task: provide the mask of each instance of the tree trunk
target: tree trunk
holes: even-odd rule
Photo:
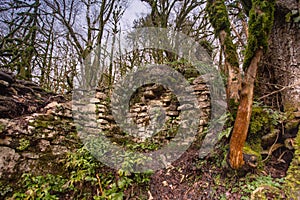
[[[243,65],[245,70],[246,70],[244,79],[242,85],[241,97],[230,142],[229,162],[232,168],[237,169],[244,165],[243,153],[243,149],[247,136],[252,110],[253,97],[254,87],[254,83],[256,76],[259,62],[263,54],[263,52],[267,50],[268,45],[268,41],[269,35],[273,25],[274,15],[274,8],[275,0],[252,0],[252,7],[249,13],[249,33],[248,42]]]
[[[209,19],[214,29],[215,35],[219,37],[220,45],[221,43],[221,48],[224,53],[225,60],[223,73],[227,76],[227,84],[226,91],[228,102],[229,110],[231,105],[231,100],[238,104],[239,98],[240,100],[239,94],[241,87],[241,74],[239,68],[238,56],[236,47],[233,42],[233,38],[231,37],[230,24],[228,13],[224,0],[208,0],[206,7],[209,17]]]
[[[257,72],[258,64],[263,54],[263,50],[259,48],[256,52],[246,73],[246,75],[242,85],[241,97],[236,118],[232,135],[230,142],[230,164],[233,169],[237,169],[244,165],[243,153],[242,151],[247,137],[248,129],[250,122],[251,115],[252,109],[253,99],[254,83]]]
[[[220,40],[221,44],[225,57],[225,61],[224,65],[225,73],[227,76],[227,84],[226,91],[228,102],[229,109],[231,109],[231,101],[233,101],[237,104],[240,98],[240,97],[239,93],[241,89],[241,74],[239,68],[238,57],[237,53],[236,48],[232,41],[232,37],[225,30],[220,31]]]
[[[264,57],[262,61],[262,65],[259,71],[259,76],[257,92],[263,101],[268,104],[275,107],[280,107],[289,112],[296,111],[299,116],[300,108],[300,35],[299,23],[294,23],[292,15],[289,22],[286,21],[286,18],[292,10],[298,10],[300,7],[300,3],[297,3],[297,0],[286,0],[288,1],[278,0],[276,8],[273,29],[271,33],[269,43],[270,43],[268,52]]]

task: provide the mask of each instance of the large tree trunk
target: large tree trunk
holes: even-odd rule
[[[263,58],[261,68],[260,66],[257,92],[258,94],[264,102],[272,106],[280,108],[295,117],[292,121],[294,128],[297,128],[297,123],[300,124],[300,27],[300,23],[295,23],[294,18],[300,16],[300,2],[296,0],[277,0],[273,29],[270,36],[269,50]],[[300,167],[300,129],[298,124],[298,134],[294,144],[295,150],[293,161],[291,163],[287,172],[284,189],[285,189],[287,195],[287,199],[299,199],[300,191],[299,181]],[[290,22],[285,21],[292,11],[299,11],[295,16],[291,16]],[[285,134],[289,134],[289,130],[285,130]]]
[[[257,92],[265,102],[272,106],[284,108],[284,110],[290,112],[294,111],[297,116],[299,116],[300,108],[300,34],[300,30],[299,23],[294,23],[292,16],[290,22],[286,22],[286,16],[293,10],[298,10],[300,7],[300,3],[297,3],[297,0],[277,0],[273,29],[270,36],[269,49],[267,53],[262,60],[262,64],[259,71],[258,88]]]
[[[229,163],[232,168],[237,169],[244,165],[243,152],[244,144],[246,140],[251,117],[252,109],[254,86],[254,81],[256,77],[259,62],[263,54],[263,52],[267,50],[268,45],[268,41],[269,35],[273,25],[274,15],[274,8],[275,0],[252,0],[252,7],[249,13],[249,34],[247,47],[244,60],[243,66],[245,70],[245,77],[242,84],[241,98],[237,113],[233,130],[230,142]]]

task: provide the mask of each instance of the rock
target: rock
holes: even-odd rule
[[[99,99],[100,100],[105,100],[109,97],[104,93],[102,92],[97,92],[95,96],[95,98]]]
[[[141,107],[141,112],[146,111],[148,110],[148,106],[146,105],[142,106]]]
[[[135,106],[135,107],[130,108],[130,112],[135,113],[136,113],[141,111],[141,107],[139,107]]]
[[[52,152],[52,154],[56,156],[59,155],[65,154],[65,153],[69,152],[68,148],[65,146],[57,145],[53,145],[51,146]]]
[[[168,107],[167,111],[177,111],[178,106],[176,104],[172,104]]]
[[[174,117],[179,116],[179,112],[177,111],[168,111],[165,113],[169,116]]]
[[[113,115],[105,115],[104,119],[105,119],[110,122],[113,122],[114,120],[114,119]]]
[[[156,97],[156,96],[152,90],[148,90],[150,91],[145,91],[143,94],[145,99],[155,99]]]
[[[268,134],[263,136],[262,139],[262,146],[265,147],[271,146],[276,140],[277,136],[280,132],[280,130],[276,129],[273,130],[273,131]]]
[[[95,104],[99,104],[100,102],[101,101],[97,98],[92,98],[91,100],[90,98],[90,103]]]
[[[31,152],[24,152],[26,153],[21,153],[22,157],[24,157],[28,159],[38,159],[41,157],[39,155]]]
[[[202,109],[205,108],[209,107],[210,106],[210,102],[205,101],[203,102],[199,102],[198,104],[198,108]]]
[[[150,117],[148,116],[146,117],[140,118],[136,120],[136,123],[139,124],[147,125],[149,123]]]
[[[296,118],[300,118],[300,111],[296,112],[293,113]]]
[[[139,118],[143,118],[149,115],[147,114],[149,113],[144,112],[140,112],[142,113],[139,113],[137,117]]]
[[[78,111],[82,113],[87,113],[87,114],[91,113],[95,113],[96,111],[96,105],[94,104],[87,104],[78,108]]]
[[[65,173],[61,160],[63,160],[66,152],[74,151],[76,147],[80,144],[80,137],[86,137],[86,133],[98,135],[102,130],[112,141],[120,139],[126,140],[135,136],[134,140],[138,142],[143,142],[148,138],[152,136],[151,140],[160,143],[166,143],[174,137],[177,127],[181,122],[178,109],[183,110],[188,110],[193,109],[192,99],[182,99],[188,103],[178,106],[178,102],[173,94],[162,86],[157,84],[150,84],[144,87],[138,95],[137,102],[130,102],[131,107],[127,115],[130,122],[135,121],[137,124],[131,127],[124,121],[124,127],[128,126],[127,132],[133,133],[132,135],[126,134],[114,120],[111,111],[109,100],[109,90],[96,90],[95,98],[89,99],[82,98],[77,101],[66,101],[62,97],[56,98],[53,94],[49,94],[42,90],[36,85],[31,85],[27,82],[19,82],[17,83],[13,80],[12,84],[5,84],[9,88],[4,89],[5,98],[3,99],[0,91],[0,106],[7,110],[1,117],[7,117],[11,119],[0,119],[0,177],[16,177],[16,182],[21,174],[27,172],[37,174],[45,174],[50,173],[55,174]],[[194,92],[199,101],[199,105],[206,107],[201,109],[201,117],[199,131],[203,130],[203,126],[207,125],[210,114],[210,103],[208,91],[205,82],[199,78],[196,78],[189,88],[179,88],[183,91]],[[118,95],[119,101],[114,105],[114,109],[121,109],[125,106],[120,103],[120,99],[124,96]],[[19,148],[21,139],[25,141],[30,141],[28,147],[21,149]],[[74,115],[77,130],[84,130],[84,132],[76,132],[72,119],[72,115]],[[186,122],[181,125],[186,128],[188,133],[192,127]],[[186,142],[191,142],[193,138],[186,138]],[[141,103],[143,95],[146,101]],[[9,114],[14,107],[14,114]],[[26,85],[16,85],[22,83]],[[9,104],[9,102],[18,102],[14,103]]]
[[[11,142],[12,142],[12,138],[7,136],[5,136],[4,139],[0,139],[0,145],[3,146],[1,145],[6,146],[10,146]]]
[[[295,148],[295,138],[288,138],[284,140],[284,145],[287,149],[292,150],[296,149]]]
[[[202,126],[208,123],[207,122],[207,121],[202,119],[199,121],[199,125]]]
[[[194,106],[190,104],[184,104],[180,106],[176,109],[183,111],[186,110],[190,110],[194,108]]]
[[[20,155],[13,149],[8,147],[2,146],[0,148],[0,177],[2,180],[3,176],[8,176],[10,175],[6,173],[13,173],[16,171],[14,171],[20,157]]]
[[[171,95],[166,96],[162,97],[162,102],[167,103],[165,102],[170,102],[171,100]]]
[[[40,140],[38,145],[41,152],[43,152],[47,151],[47,150],[50,146],[50,142],[46,140],[42,139],[43,140]]]
[[[207,89],[208,89],[206,85],[195,85],[193,88],[194,91],[207,91]]]
[[[109,123],[107,120],[103,119],[98,119],[97,122],[102,125],[105,125]]]
[[[58,102],[54,101],[55,102],[52,102],[45,106],[44,109],[51,109],[55,108],[59,105]]]
[[[14,81],[15,76],[14,78],[13,74],[5,73],[7,72],[0,71],[0,80],[7,82],[8,84],[12,84],[15,80]]]
[[[10,84],[8,84],[10,83],[3,80],[0,80],[0,85],[5,87],[9,87]]]

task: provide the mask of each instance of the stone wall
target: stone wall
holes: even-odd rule
[[[151,84],[138,89],[136,93],[132,95],[128,116],[137,126],[139,130],[134,139],[135,142],[144,142],[146,138],[150,138],[152,142],[162,142],[162,140],[171,140],[174,136],[179,125],[180,119],[180,112],[185,109],[189,109],[190,105],[186,104],[180,105],[175,95],[169,90],[160,85],[155,84]],[[95,101],[98,113],[97,121],[103,131],[107,132],[107,136],[112,137],[116,135],[124,135],[124,132],[117,128],[118,126],[114,120],[110,106],[109,96],[107,91],[102,91],[98,90],[95,97],[100,100],[96,102]],[[190,87],[192,88],[193,93],[197,98],[199,107],[201,112],[200,115],[198,132],[202,133],[204,128],[207,124],[210,116],[210,97],[208,88],[204,80],[200,76],[193,80]],[[157,123],[150,125],[150,120],[156,118]],[[158,131],[156,127],[159,127],[163,119],[165,123]]]
[[[76,130],[72,123],[71,102],[63,103],[51,102],[44,108],[42,113],[37,113],[12,119],[4,118],[0,119],[0,180],[18,179],[19,176],[24,173],[43,174],[52,173],[54,174],[62,172],[63,165],[59,162],[64,156],[66,152],[70,152],[79,147],[80,142],[77,136]]]
[[[6,182],[15,183],[23,173],[42,174],[52,173],[53,174],[64,172],[63,165],[61,161],[65,156],[67,152],[73,151],[81,145],[77,135],[75,126],[73,125],[71,101],[67,101],[63,96],[54,94],[46,91],[41,88],[36,84],[32,82],[16,79],[12,74],[0,72],[0,189]]]
[[[71,152],[77,150],[82,145],[75,127],[72,114],[72,101],[68,101],[61,96],[50,93],[43,90],[33,83],[16,80],[10,75],[0,74],[0,187],[7,182],[16,182],[23,173],[42,174],[62,174],[65,170],[62,161],[65,157],[67,152]],[[144,142],[146,139],[151,142],[158,143],[163,145],[169,141],[175,136],[180,120],[180,114],[181,110],[190,108],[188,104],[179,105],[176,97],[168,90],[159,85],[153,84],[141,88],[133,95],[128,116],[133,122],[137,124],[139,131],[136,137],[124,133],[114,120],[110,106],[110,94],[109,90],[97,90],[95,97],[92,101],[92,104],[96,105],[97,121],[101,129],[106,132],[106,136],[116,141],[121,140],[130,140],[134,142]],[[210,113],[210,109],[209,92],[205,83],[201,78],[195,78],[191,85],[193,92],[197,97],[201,111],[200,125],[198,131],[202,132],[203,128],[207,125]],[[154,118],[159,122],[165,122],[162,126],[158,133],[150,137],[155,129],[149,125],[149,121]],[[7,77],[11,78],[7,82]]]

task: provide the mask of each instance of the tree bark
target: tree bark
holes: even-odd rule
[[[228,105],[230,108],[230,102],[233,101],[237,104],[240,98],[239,94],[241,87],[241,75],[239,67],[238,56],[236,47],[233,42],[233,39],[231,35],[230,27],[230,23],[227,9],[224,0],[208,0],[206,7],[209,17],[209,19],[214,29],[215,35],[219,37],[220,42],[222,51],[224,54],[225,59],[223,72],[227,77],[227,83],[226,92],[228,101]]]
[[[269,49],[267,53],[263,58],[261,68],[258,72],[259,74],[257,93],[262,99],[267,104],[274,107],[280,108],[286,111],[300,111],[300,44],[300,32],[299,23],[294,23],[292,16],[288,23],[285,18],[293,10],[297,10],[300,5],[296,0],[279,1],[277,1],[273,29],[270,35],[269,45]],[[269,95],[271,93],[274,95]]]
[[[269,35],[273,25],[274,15],[274,10],[275,0],[252,0],[252,7],[249,13],[249,34],[247,47],[244,60],[245,77],[243,81],[242,86],[241,97],[230,142],[229,162],[231,167],[234,169],[237,169],[244,165],[243,153],[243,149],[247,136],[252,110],[253,97],[254,89],[254,83],[256,76],[259,62],[264,52],[266,52],[268,45],[268,41]]]
[[[230,142],[230,164],[233,169],[237,169],[244,165],[243,154],[242,150],[247,137],[248,129],[250,122],[253,101],[254,83],[257,72],[259,62],[263,54],[263,50],[259,48],[256,52],[246,73],[246,75],[242,85],[241,97],[236,118],[232,135]]]
[[[227,76],[227,85],[226,90],[227,98],[229,101],[228,105],[230,109],[230,101],[233,100],[237,104],[240,98],[240,97],[239,93],[241,89],[241,75],[239,67],[238,58],[237,52],[232,41],[232,37],[224,30],[222,30],[219,37],[224,54],[225,58],[224,69],[225,69],[225,73]]]

